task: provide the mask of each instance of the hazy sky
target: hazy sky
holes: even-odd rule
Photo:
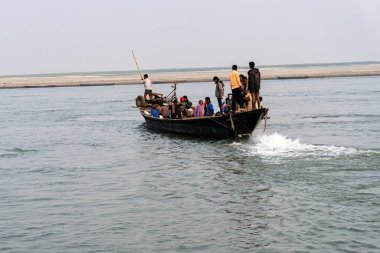
[[[161,68],[208,67],[229,66],[233,64],[244,65],[253,59],[258,65],[358,61],[380,61],[380,0],[229,0],[76,0],[0,0],[0,75],[37,73],[123,70],[134,70],[130,49],[134,49],[142,69]]]

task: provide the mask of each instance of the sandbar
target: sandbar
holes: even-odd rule
[[[65,74],[60,75],[20,76],[0,76],[0,88],[29,88],[52,87],[96,86],[111,85],[122,85],[137,84],[141,83],[138,73],[134,74],[122,75],[93,75],[73,74],[69,75]],[[370,64],[351,64],[347,65],[315,66],[300,67],[290,66],[277,66],[265,67],[260,68],[262,80],[283,79],[318,78],[341,77],[368,76],[380,76],[380,63],[374,63]],[[150,79],[155,83],[169,83],[176,82],[180,83],[193,82],[212,82],[212,77],[217,76],[223,80],[227,80],[230,72],[229,68],[221,69],[217,70],[193,71],[155,71],[149,74]],[[246,75],[248,69],[239,69],[240,73]]]

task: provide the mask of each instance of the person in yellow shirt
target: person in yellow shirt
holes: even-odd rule
[[[244,98],[242,94],[242,85],[241,83],[239,74],[237,70],[237,65],[233,65],[232,67],[232,71],[230,75],[230,82],[232,93],[232,104],[231,106],[232,112],[235,112],[236,108],[236,102],[238,102],[241,108],[244,106]]]

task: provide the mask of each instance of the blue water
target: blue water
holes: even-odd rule
[[[142,118],[134,106],[134,98],[144,91],[139,85],[121,86],[0,90],[0,252],[380,252],[380,212],[380,77],[361,77],[357,78],[342,78],[263,81],[261,93],[264,97],[264,105],[270,108],[270,118],[265,134],[263,124],[250,139],[240,142],[209,140],[152,132],[146,129]],[[178,95],[187,95],[193,101],[213,95],[214,84],[209,83],[178,84]],[[153,87],[167,94],[171,85],[161,84]]]

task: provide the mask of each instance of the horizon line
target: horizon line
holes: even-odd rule
[[[99,70],[95,71],[80,71],[58,72],[51,72],[28,74],[10,74],[0,75],[0,78],[24,77],[28,76],[29,77],[50,76],[76,74],[86,74],[86,73],[90,74],[99,73],[112,73],[125,72],[123,73],[137,72],[137,70]],[[338,66],[350,64],[367,65],[376,64],[380,64],[380,61],[350,61],[348,62],[335,62],[313,63],[306,63],[284,64],[278,64],[260,65],[259,64],[260,68],[281,67],[302,67],[323,66],[327,66],[331,65]],[[203,69],[208,70],[225,68],[227,69],[231,67],[227,66],[221,66],[217,67],[213,66],[214,67],[192,67],[170,68],[164,68],[146,69],[145,71],[146,73],[150,72],[169,71],[176,70],[174,71],[189,70],[198,70]],[[245,67],[242,68],[245,69]]]

